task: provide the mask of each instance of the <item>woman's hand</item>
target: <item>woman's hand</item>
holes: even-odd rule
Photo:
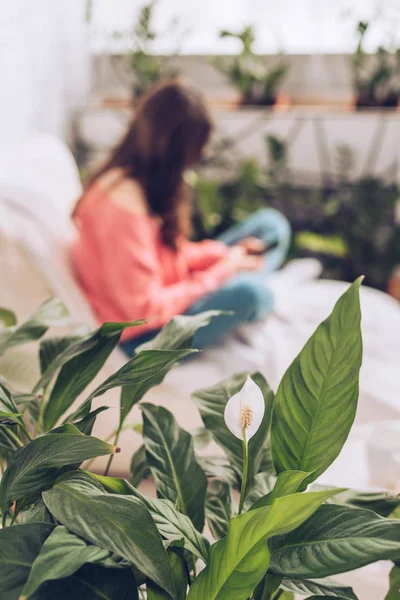
[[[264,261],[263,257],[258,255],[248,254],[245,248],[242,245],[238,245],[231,248],[226,260],[233,273],[237,273],[243,271],[258,271],[262,270]]]
[[[238,242],[238,246],[243,247],[248,255],[259,255],[265,252],[266,247],[263,241],[255,237],[248,237]]]

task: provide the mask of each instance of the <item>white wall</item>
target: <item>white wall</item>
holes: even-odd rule
[[[51,133],[63,138],[68,138],[69,130],[69,118],[73,109],[85,103],[89,82],[89,57],[87,23],[85,23],[85,0],[0,0],[0,151],[6,151],[9,146],[31,132]]]
[[[400,34],[399,22],[400,16],[400,4],[397,0],[196,0],[158,0],[154,11],[154,27],[159,36],[154,45],[154,51],[164,53],[175,51],[178,42],[182,52],[186,54],[236,53],[238,47],[235,40],[219,39],[218,32],[222,29],[239,30],[249,24],[254,25],[257,35],[257,48],[260,53],[272,53],[282,50],[295,54],[352,52],[356,43],[355,26],[359,20],[374,21],[366,37],[366,46],[372,51],[381,43],[399,42]],[[92,0],[92,18],[93,48],[100,52],[112,48],[116,51],[123,49],[123,40],[112,40],[112,32],[127,32],[136,18],[141,6],[149,0]],[[180,26],[176,31],[169,26],[174,16],[178,18]],[[186,33],[181,40],[177,32]]]

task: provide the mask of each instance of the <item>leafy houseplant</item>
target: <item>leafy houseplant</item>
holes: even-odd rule
[[[155,54],[152,50],[153,43],[158,36],[153,28],[154,10],[158,0],[151,0],[141,7],[137,20],[129,34],[131,42],[131,50],[128,56],[129,75],[133,75],[132,94],[134,101],[146,93],[156,84],[165,79],[176,77],[179,73],[176,69],[171,67],[168,63],[168,58]],[[116,34],[116,37],[120,37],[124,34]]]
[[[222,180],[217,170],[217,176],[197,179],[194,184],[197,200],[197,214],[195,224],[196,239],[214,237],[259,208],[272,207],[280,211],[288,218],[293,230],[292,256],[317,255],[324,267],[324,276],[329,278],[351,281],[360,273],[364,273],[369,286],[385,291],[393,269],[399,263],[400,249],[400,228],[397,216],[399,188],[396,183],[389,183],[377,177],[352,178],[353,159],[351,151],[346,147],[338,148],[337,182],[321,187],[294,184],[289,167],[286,144],[274,136],[268,136],[266,140],[269,168],[265,169],[255,159],[247,159],[233,168],[225,166],[229,176]]]
[[[231,81],[241,93],[241,101],[242,105],[247,105],[270,106],[275,104],[279,86],[286,75],[289,68],[282,60],[274,67],[269,68],[264,57],[256,54],[254,50],[255,35],[253,27],[247,26],[240,32],[236,33],[224,30],[220,31],[220,37],[225,38],[229,37],[237,39],[241,43],[242,47],[241,52],[234,58],[230,60],[222,59],[216,59],[212,62],[220,71],[229,77]]]
[[[400,84],[399,80],[400,72],[400,49],[396,49],[394,52],[382,46],[378,48],[374,57],[367,53],[364,48],[365,35],[369,29],[369,22],[359,22],[357,27],[358,39],[357,47],[352,56],[352,63],[354,83],[357,96],[356,101],[357,108],[374,107],[382,107],[393,108],[397,107],[400,95]]]
[[[0,389],[0,450],[2,473],[0,499],[3,527],[0,531],[0,598],[10,600],[90,599],[205,600],[289,600],[295,593],[309,598],[355,600],[354,591],[329,577],[379,560],[400,558],[400,520],[386,518],[400,503],[398,498],[333,489],[309,488],[339,454],[355,418],[362,353],[359,295],[360,280],[356,281],[337,303],[330,317],[322,323],[286,372],[275,396],[261,373],[240,373],[216,385],[193,394],[205,428],[192,434],[181,428],[166,408],[141,402],[143,445],[133,456],[130,481],[102,475],[81,467],[82,462],[103,455],[113,456],[119,447],[91,436],[96,417],[106,406],[92,410],[91,401],[113,387],[121,388],[121,414],[116,440],[129,413],[151,386],[159,384],[174,363],[193,352],[190,347],[196,330],[210,322],[215,313],[173,319],[153,341],[142,346],[128,363],[99,385],[70,413],[71,407],[107,359],[118,342],[122,330],[134,323],[106,323],[93,333],[76,330],[64,337],[42,337],[50,326],[67,326],[69,317],[60,301],[47,301],[31,319],[18,326],[11,311],[0,311],[0,318],[6,325],[0,332],[1,353],[39,338],[41,376],[30,395],[10,388],[5,372]],[[157,490],[157,498],[148,497],[137,489],[142,478],[151,473]],[[222,456],[198,455],[195,448],[206,445],[212,438],[223,450]],[[238,511],[236,490],[241,490]]]

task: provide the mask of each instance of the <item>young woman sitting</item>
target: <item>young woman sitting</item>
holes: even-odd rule
[[[128,355],[132,355],[138,345],[151,338],[176,314],[192,315],[212,309],[234,312],[230,315],[221,315],[196,334],[194,347],[201,348],[218,342],[241,323],[261,319],[271,311],[273,300],[268,285],[268,273],[280,267],[286,256],[290,241],[290,227],[284,216],[272,209],[262,209],[217,239],[194,243],[189,240],[191,232],[190,191],[184,179],[185,171],[198,163],[212,130],[211,120],[203,96],[197,91],[177,81],[171,81],[159,86],[143,100],[128,131],[107,162],[95,175],[74,209],[73,217],[78,230],[78,239],[72,250],[72,260],[81,286],[100,321],[124,321],[148,318],[147,324],[125,330],[122,346]]]

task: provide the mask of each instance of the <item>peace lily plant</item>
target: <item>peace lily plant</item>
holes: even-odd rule
[[[190,410],[198,410],[205,427],[190,433],[181,428],[169,410],[141,401],[148,390],[159,383],[178,361],[192,353],[191,344],[196,330],[209,323],[216,313],[174,318],[153,341],[142,346],[122,368],[89,391],[85,391],[118,343],[123,330],[133,323],[106,323],[94,332],[72,327],[64,306],[57,300],[48,301],[27,321],[18,325],[11,310],[0,311],[3,327],[0,331],[0,458],[1,466],[0,507],[3,527],[0,531],[0,600],[65,600],[69,599],[136,600],[289,600],[295,597],[356,600],[353,590],[330,577],[382,560],[394,561],[388,600],[399,598],[400,521],[396,520],[398,497],[319,487],[314,483],[339,454],[349,434],[356,413],[362,349],[358,279],[339,300],[329,318],[321,324],[285,373],[275,395],[261,373],[239,373],[214,386],[195,392]],[[130,479],[119,479],[93,471],[89,463],[97,456],[109,456],[109,467],[118,448],[117,441],[133,406],[140,403],[142,444],[132,457]],[[98,414],[108,408],[106,403],[93,410],[91,402],[113,388],[120,388],[120,419],[111,444],[91,435]],[[148,497],[140,491],[140,482],[151,475],[158,497]],[[32,355],[41,367],[34,386],[28,387],[27,373],[32,371]],[[68,335],[48,335],[56,327],[69,327]],[[215,457],[207,446],[212,439],[222,450]],[[31,355],[34,341],[39,353]]]

